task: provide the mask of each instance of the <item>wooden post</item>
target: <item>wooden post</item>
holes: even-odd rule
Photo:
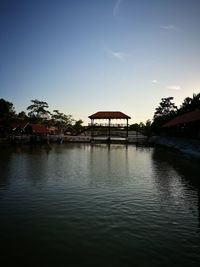
[[[91,119],[91,139],[93,139],[94,133],[94,119]]]
[[[110,141],[110,125],[111,119],[109,117],[108,121],[109,119],[109,134],[108,141]]]
[[[138,144],[138,128],[136,131],[136,147]]]
[[[128,140],[128,118],[126,119],[127,121],[127,126],[126,137]]]

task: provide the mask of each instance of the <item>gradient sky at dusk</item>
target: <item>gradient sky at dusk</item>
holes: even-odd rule
[[[88,116],[100,110],[118,110],[124,112],[132,117],[131,123],[152,119],[154,112],[162,97],[173,96],[175,103],[179,106],[184,98],[200,91],[200,0],[195,0],[0,0],[0,97],[12,102],[18,112],[26,109],[32,99],[38,99],[48,102],[51,111],[55,108],[67,114],[71,114],[75,119],[81,118],[87,124]]]

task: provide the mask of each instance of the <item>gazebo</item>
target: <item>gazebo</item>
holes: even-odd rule
[[[126,130],[126,138],[128,138],[128,121],[131,117],[119,111],[100,111],[93,114],[88,117],[91,119],[91,124],[90,124],[92,128],[92,138],[93,136],[93,132],[94,128],[99,127],[109,128],[108,129],[108,140],[110,140],[111,134],[111,128],[122,128]],[[117,123],[113,124],[112,121],[113,120],[125,120],[126,122],[125,124]],[[98,120],[106,120],[106,123],[99,123],[95,122]]]

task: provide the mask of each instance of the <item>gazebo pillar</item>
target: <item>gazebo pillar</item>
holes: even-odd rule
[[[127,125],[126,134],[126,138],[128,138],[128,118],[126,119],[127,121]]]
[[[94,119],[91,119],[91,136],[93,139],[94,133]]]
[[[110,142],[110,136],[111,130],[110,132],[111,120],[109,117],[108,122],[108,130],[109,132],[108,139]]]

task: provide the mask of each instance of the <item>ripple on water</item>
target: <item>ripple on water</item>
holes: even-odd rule
[[[44,261],[45,256],[48,265],[63,264],[71,262],[78,266],[82,262],[92,265],[111,266],[147,266],[151,265],[159,266],[165,262],[166,266],[191,266],[200,261],[199,230],[200,220],[199,203],[200,189],[196,174],[199,173],[199,166],[192,162],[186,163],[184,159],[174,157],[173,155],[151,149],[141,149],[137,150],[133,147],[117,146],[88,146],[65,145],[61,146],[53,146],[47,155],[44,150],[30,151],[21,151],[19,155],[11,150],[6,155],[7,159],[0,167],[1,174],[0,185],[0,211],[1,247],[2,253],[6,258],[11,253],[15,259],[19,260],[22,250],[33,261]],[[195,170],[190,173],[185,169],[185,165]]]

